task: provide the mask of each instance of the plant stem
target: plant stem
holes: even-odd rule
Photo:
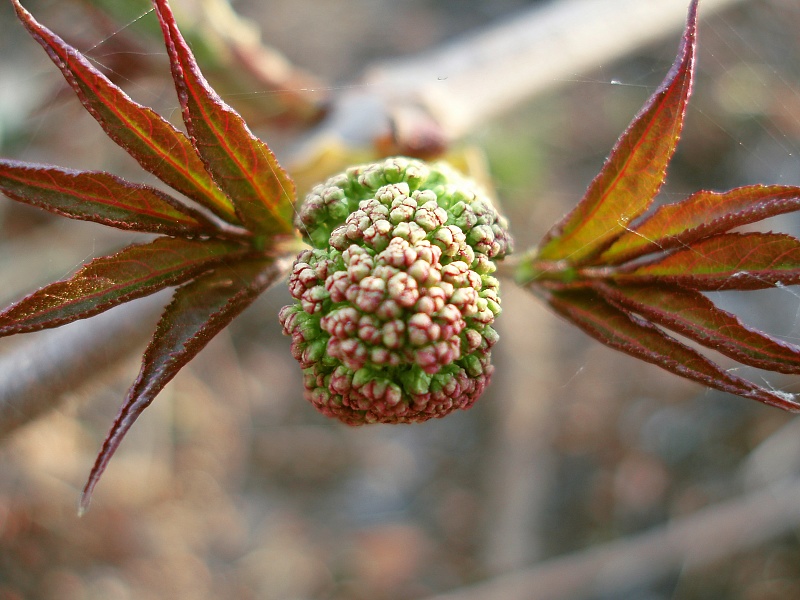
[[[0,440],[12,431],[55,407],[65,395],[103,373],[116,362],[126,357],[134,348],[143,347],[154,329],[158,314],[169,298],[161,293],[116,308],[98,316],[56,329],[30,334],[30,339],[0,359]]]

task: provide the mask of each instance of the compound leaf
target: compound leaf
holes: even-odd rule
[[[188,138],[154,111],[134,101],[87,60],[80,52],[35,20],[31,14],[19,4],[19,0],[12,0],[19,18],[34,38],[44,49],[78,96],[86,110],[97,120],[108,136],[129,153],[145,169],[175,189],[196,201],[229,222],[238,223],[231,202],[212,180]]]

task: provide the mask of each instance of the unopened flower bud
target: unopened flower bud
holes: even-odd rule
[[[296,224],[312,248],[298,255],[288,284],[295,303],[282,309],[279,316],[285,334],[292,337],[292,354],[302,365],[307,399],[323,413],[353,425],[377,422],[389,423],[422,421],[470,407],[488,385],[493,372],[490,351],[498,336],[491,326],[500,309],[494,262],[512,251],[505,221],[482,191],[449,167],[400,157],[351,169],[314,188],[300,208]]]

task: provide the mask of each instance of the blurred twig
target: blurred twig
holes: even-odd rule
[[[228,60],[220,61],[220,74],[233,69],[247,75],[259,88],[260,95],[269,94],[273,102],[277,104],[276,114],[271,117],[301,123],[312,123],[322,116],[329,97],[329,89],[322,80],[290,63],[280,52],[262,42],[260,32],[256,24],[238,15],[227,0],[201,0],[200,5],[202,17],[197,24],[200,29],[208,33],[206,37],[228,56]]]
[[[498,577],[477,585],[427,599],[430,600],[574,600],[587,597],[625,597],[625,591],[683,569],[690,569],[737,553],[760,544],[797,527],[800,522],[800,479],[795,478],[781,485],[712,506],[644,533],[543,562],[533,567]]]
[[[680,29],[685,21],[688,3],[684,0],[561,0],[514,15],[505,20],[414,57],[373,65],[365,70],[364,85],[336,98],[330,123],[346,139],[369,143],[384,132],[372,127],[384,127],[400,106],[420,106],[433,117],[449,139],[458,139],[536,95],[559,86],[580,74],[620,58],[642,46]],[[704,0],[701,4],[702,18],[742,0]]]
[[[147,339],[152,335],[159,312],[168,299],[162,293],[123,306],[88,320],[71,324],[62,328],[33,334],[29,340],[0,359],[0,439],[19,427],[41,415],[55,406],[65,394],[78,388],[126,357],[134,349],[143,349]]]
[[[496,574],[520,568],[537,560],[542,552],[541,529],[546,500],[554,476],[552,448],[552,433],[555,429],[552,406],[559,398],[556,386],[560,380],[556,363],[558,354],[554,352],[557,324],[544,310],[532,305],[529,295],[522,289],[509,286],[504,290],[504,311],[526,315],[524,320],[501,319],[498,323],[504,343],[499,346],[498,365],[504,376],[494,383],[493,393],[497,399],[493,406],[495,412],[494,425],[486,460],[485,487],[486,519],[482,558],[487,573]]]
[[[756,447],[742,464],[740,468],[740,477],[746,489],[758,489],[796,477],[800,474],[800,419],[791,419],[785,424]]]
[[[278,51],[263,43],[258,25],[237,13],[228,0],[178,0],[173,2],[178,22],[203,66],[204,74],[228,96],[241,92],[236,105],[250,123],[269,121],[305,125],[313,123],[323,115],[329,95],[328,87],[323,80],[292,64]],[[118,59],[107,51],[109,45],[139,43],[126,28],[136,22],[153,9],[149,0],[130,0],[123,2],[112,0],[83,0],[90,15],[109,35],[103,42],[103,64],[113,64],[112,77],[118,77],[133,67],[149,73],[157,65],[145,55],[129,52],[120,53]],[[161,31],[155,19],[148,19],[137,31],[150,33],[154,39],[161,40]]]

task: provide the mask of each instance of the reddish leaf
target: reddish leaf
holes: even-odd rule
[[[800,209],[800,188],[792,186],[777,186],[752,185],[721,193],[706,191],[697,192],[681,202],[662,206],[639,225],[623,233],[599,259],[602,264],[618,264],[649,253],[666,250],[686,245],[704,238],[771,217]]]
[[[138,417],[170,380],[218,333],[272,284],[283,277],[286,263],[268,258],[241,262],[206,274],[178,289],[162,317],[155,334],[144,355],[140,373],[128,393],[122,408],[104,442],[83,492],[80,505],[82,513],[88,508],[93,490],[111,458],[127,432]]]
[[[615,276],[615,280],[622,283],[640,283],[655,282],[679,285],[701,291],[712,291],[730,289],[749,290],[800,284],[800,241],[786,234],[764,233],[727,233],[708,238],[664,257]]]
[[[793,412],[800,412],[800,406],[793,395],[762,388],[723,369],[691,348],[669,336],[653,325],[613,306],[596,293],[585,291],[561,292],[549,296],[547,300],[556,312],[602,343],[646,362],[655,364],[672,373],[722,391],[738,395]]]
[[[215,181],[233,201],[238,215],[248,229],[259,234],[287,234],[293,232],[292,216],[295,197],[294,183],[281,167],[268,146],[252,134],[243,119],[217,95],[204,78],[190,50],[178,28],[167,0],[153,0],[162,29],[170,59],[173,74],[186,125],[195,147]]]
[[[130,246],[113,255],[96,259],[85,265],[69,279],[50,284],[28,296],[0,313],[0,337],[55,327],[97,314],[122,303],[151,294],[161,289],[182,283],[215,266],[242,256],[250,250],[240,245],[224,241],[195,241],[176,238],[161,237],[147,244]]]
[[[12,0],[19,18],[37,42],[41,44],[80,99],[87,111],[97,120],[109,137],[122,147],[148,171],[175,189],[196,201],[229,222],[238,223],[230,201],[215,184],[207,172],[188,138],[151,109],[135,102],[92,65],[81,53],[34,19],[16,0]]]
[[[59,215],[81,220],[91,221],[122,229],[179,236],[195,236],[212,232],[217,229],[202,214],[190,209],[161,191],[148,186],[133,184],[113,175],[102,172],[81,172],[59,167],[34,164],[0,159],[0,190],[12,199],[38,207]]]
[[[697,0],[692,0],[685,30],[678,56],[668,75],[619,139],[603,167],[576,208],[550,231],[540,245],[539,257],[543,260],[555,261],[567,259],[574,264],[585,262],[593,257],[627,229],[629,223],[647,210],[663,183],[667,165],[673,154],[681,132],[685,110],[692,86],[696,39],[696,18]]]
[[[715,306],[707,297],[696,291],[658,286],[615,286],[601,283],[593,287],[605,298],[622,310],[634,312],[651,321],[747,365],[780,373],[800,374],[800,348],[777,339],[745,325],[734,315]]]

